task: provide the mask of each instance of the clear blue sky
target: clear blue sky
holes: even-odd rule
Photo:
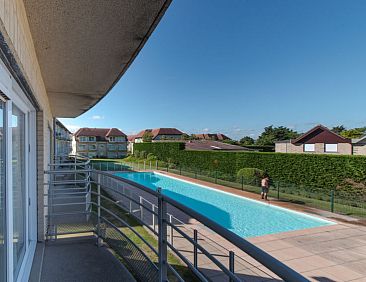
[[[62,119],[65,125],[72,129],[76,127],[118,127],[128,135],[145,128],[176,127],[189,133],[197,133],[205,131],[225,133],[234,138],[250,135],[256,136],[268,125],[282,125],[303,131],[319,123],[329,126],[343,124],[349,127],[366,126],[366,4],[365,0],[194,0],[174,0],[158,27],[132,65],[116,86],[100,103],[83,115],[74,119]]]

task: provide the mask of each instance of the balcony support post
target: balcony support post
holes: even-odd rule
[[[158,188],[157,191],[159,193],[158,198],[158,240],[159,270],[159,282],[163,282],[167,281],[167,270],[168,266],[167,257],[167,217],[166,219],[167,213],[167,205],[165,201],[164,200],[161,190],[161,188]]]

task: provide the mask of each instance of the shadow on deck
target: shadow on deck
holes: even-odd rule
[[[31,273],[29,281],[81,281],[136,281],[129,272],[114,256],[108,248],[104,246],[99,248],[97,247],[95,238],[91,237],[85,238],[75,238],[59,239],[55,242],[38,243],[36,252],[32,267]]]

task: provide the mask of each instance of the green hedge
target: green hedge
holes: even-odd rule
[[[268,173],[273,180],[278,181],[284,185],[295,184],[315,190],[323,189],[328,190],[335,189],[365,195],[366,191],[365,187],[366,181],[366,157],[362,156],[301,154],[279,153],[255,152],[230,152],[208,151],[188,151],[184,150],[184,143],[177,143],[142,143],[134,144],[134,150],[145,151],[148,153],[152,153],[161,160],[173,162],[178,165],[195,170],[217,171],[220,176],[229,180],[235,179],[236,173],[242,168],[257,168]]]

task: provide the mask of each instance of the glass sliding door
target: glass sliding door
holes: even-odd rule
[[[5,148],[4,150],[5,142],[5,138],[4,133],[5,135],[4,124],[4,106],[5,106],[4,102],[0,101],[0,281],[6,281],[6,261],[5,236],[6,232],[5,227],[6,227],[5,204],[5,173]]]
[[[25,162],[25,115],[18,107],[13,104],[12,109],[12,122],[11,120],[12,128],[11,127],[12,134],[12,171],[13,205],[13,264],[14,278],[17,277],[26,249],[26,223],[27,203],[26,199],[27,193],[26,187]]]

